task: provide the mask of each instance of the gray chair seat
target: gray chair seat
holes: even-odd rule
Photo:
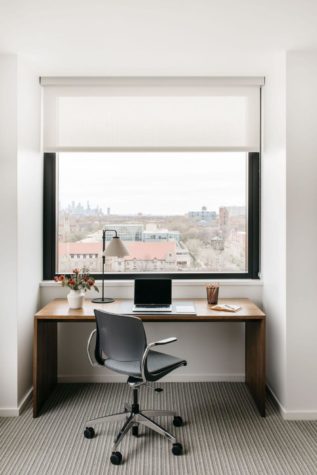
[[[165,375],[172,371],[178,367],[187,364],[185,360],[181,359],[165,353],[161,353],[157,351],[150,350],[147,359],[147,364],[148,372],[154,376],[158,376],[163,373]],[[130,361],[120,361],[109,358],[105,360],[104,365],[108,368],[122,374],[130,375],[136,377],[141,377],[140,360]]]

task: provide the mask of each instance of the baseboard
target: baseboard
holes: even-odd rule
[[[316,421],[317,419],[317,410],[310,411],[306,410],[286,410],[283,414],[283,418],[286,420],[291,421],[299,420],[306,421]]]
[[[167,376],[162,379],[162,382],[245,382],[245,374],[199,374],[195,373],[193,374],[188,374],[174,375],[169,377]],[[117,374],[107,374],[103,375],[58,375],[58,382],[63,383],[113,383],[126,382],[127,377]]]
[[[267,385],[267,387],[273,398],[278,408],[280,413],[284,420],[292,421],[293,420],[317,420],[317,410],[287,410],[281,403],[277,396],[269,385]]]
[[[7,407],[5,408],[0,408],[0,417],[15,417],[19,416],[19,408],[17,407]]]
[[[279,411],[279,412],[285,420],[285,417],[286,411],[284,407],[281,403],[277,396],[270,386],[267,383],[266,385],[267,391],[269,392],[274,400],[275,403]]]
[[[161,381],[170,382],[245,382],[245,374],[198,374],[193,374],[173,375],[173,377],[166,377]],[[115,374],[107,375],[58,375],[58,382],[63,383],[113,383],[126,382],[126,377]],[[267,385],[267,389],[271,394],[277,406],[280,413],[284,420],[317,420],[317,410],[287,410],[281,403],[277,396],[269,385]],[[32,396],[33,388],[30,388],[23,397],[17,407],[0,408],[0,417],[15,417],[19,416]]]
[[[0,408],[0,417],[16,417],[20,415],[24,409],[26,405],[31,398],[32,396],[33,388],[30,388],[23,397],[20,402],[18,406],[16,407]]]
[[[31,387],[24,396],[21,400],[18,407],[19,412],[19,416],[22,413],[25,407],[29,401],[32,397],[33,391],[33,387]]]

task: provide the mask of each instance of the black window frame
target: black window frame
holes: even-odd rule
[[[241,273],[168,273],[161,272],[153,273],[107,273],[103,276],[108,280],[133,280],[137,278],[156,278],[160,276],[177,280],[236,279],[259,279],[260,261],[260,153],[251,151],[248,155],[248,262],[248,271]],[[43,280],[52,280],[57,273],[56,270],[56,261],[57,217],[56,213],[57,207],[56,203],[57,183],[57,157],[55,153],[44,153],[43,225]],[[98,280],[102,278],[102,273],[91,275]]]

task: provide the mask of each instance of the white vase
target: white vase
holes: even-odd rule
[[[83,307],[84,297],[84,292],[83,294],[82,290],[75,290],[71,289],[67,296],[68,301],[70,309],[79,309]]]

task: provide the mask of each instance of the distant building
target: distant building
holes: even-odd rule
[[[125,271],[132,272],[166,271],[175,269],[176,263],[176,242],[146,242],[130,242],[125,243],[130,254],[123,259],[112,258],[111,270],[115,272]]]
[[[180,232],[178,231],[173,231],[166,229],[160,228],[159,229],[155,223],[151,223],[151,224],[146,225],[146,229],[143,232],[143,241],[146,242],[169,241],[175,241],[179,242],[180,240]]]
[[[59,272],[65,273],[70,272],[75,268],[79,268],[88,267],[90,272],[92,273],[101,271],[101,265],[102,247],[101,243],[91,242],[72,242],[66,243],[60,242],[58,246],[58,252]]]
[[[191,265],[191,258],[190,254],[188,250],[184,245],[185,244],[179,244],[176,249],[176,258],[177,270],[184,270],[188,269]]]
[[[228,208],[224,207],[220,207],[222,208],[219,208],[219,225],[222,226],[227,226],[229,222],[229,213]]]
[[[246,232],[244,231],[233,230],[235,229],[231,230],[228,240],[233,247],[239,249],[245,250],[246,248]]]
[[[105,230],[116,230],[122,241],[151,242],[173,241],[180,242],[180,232],[161,228],[158,228],[155,223],[146,224],[146,228],[144,231],[144,225],[139,223],[129,224],[121,224],[109,224],[105,225]],[[102,237],[102,230],[99,229],[98,231],[90,234],[81,240],[81,242],[100,242]],[[112,233],[106,233],[106,240],[110,241],[114,234]]]
[[[96,208],[91,208],[88,200],[85,208],[80,202],[76,204],[75,201],[71,201],[73,202],[65,209],[61,211],[63,211],[71,215],[80,216],[102,216],[103,214],[102,209],[97,206]]]
[[[138,242],[126,241],[125,244],[130,254],[123,258],[115,258],[117,257],[106,258],[106,272],[137,272],[160,271],[171,271],[184,270],[190,266],[191,258],[188,250],[184,245],[180,246],[176,241],[162,242]],[[70,272],[75,268],[79,268],[88,267],[91,273],[101,272],[102,258],[102,247],[101,243],[93,242],[77,242],[75,243],[59,243],[59,272]]]
[[[217,213],[214,211],[210,211],[204,206],[198,211],[190,211],[188,212],[188,216],[193,219],[198,220],[204,222],[209,222],[215,220],[217,216]]]
[[[118,259],[113,259],[112,270],[117,271],[123,270],[132,272],[163,271],[171,271],[182,270],[185,268],[190,266],[191,258],[188,250],[183,246],[179,246],[176,241],[163,242],[147,242],[138,243],[128,242],[126,245],[130,254],[123,259],[124,263],[124,269],[122,269],[122,263],[120,264]]]
[[[122,241],[143,241],[143,232],[144,228],[143,224],[136,223],[134,224],[113,224],[105,225],[105,229],[114,229],[117,231],[118,235]],[[114,235],[110,233],[106,233],[106,241],[110,241]]]
[[[217,236],[211,239],[211,247],[216,250],[223,251],[224,249],[224,239],[221,237]]]
[[[230,217],[245,216],[246,212],[246,207],[244,206],[230,206],[225,208],[229,211],[228,212]]]

